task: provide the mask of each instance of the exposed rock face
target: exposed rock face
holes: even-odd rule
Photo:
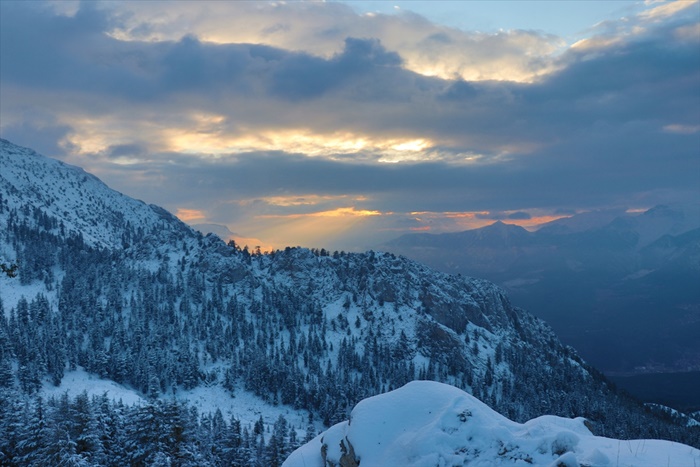
[[[342,438],[339,443],[341,456],[340,456],[337,464],[330,459],[328,459],[328,445],[323,443],[320,451],[324,466],[329,467],[359,467],[359,460],[356,458],[353,446],[347,438]]]

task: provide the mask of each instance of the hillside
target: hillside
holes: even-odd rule
[[[657,206],[642,213],[629,213],[619,210],[583,213],[551,222],[531,232],[517,226],[498,223],[483,228],[454,233],[405,235],[381,246],[381,250],[403,255],[444,272],[482,277],[495,282],[505,289],[513,303],[528,309],[549,323],[564,342],[576,348],[584,358],[605,372],[623,374],[697,371],[700,367],[700,342],[696,337],[700,332],[700,235],[700,205]]]
[[[0,254],[4,263],[19,260],[19,278],[0,278],[0,434],[0,447],[7,465],[23,465],[35,450],[25,443],[29,431],[41,446],[65,440],[63,453],[100,465],[96,451],[122,463],[155,462],[168,446],[170,459],[179,459],[184,442],[194,464],[276,465],[305,437],[312,437],[321,424],[328,426],[345,420],[351,408],[362,399],[397,388],[415,379],[440,381],[462,388],[512,419],[520,422],[545,414],[589,418],[596,434],[628,438],[658,437],[697,444],[698,435],[670,419],[657,417],[639,404],[615,393],[606,380],[571,349],[562,345],[546,323],[512,305],[503,290],[488,281],[436,272],[418,263],[386,253],[353,254],[291,248],[267,254],[251,254],[212,235],[203,237],[163,210],[118,194],[82,171],[1,140]],[[90,434],[100,417],[112,418],[122,428],[119,441],[74,443]],[[79,391],[102,385],[128,395],[134,406]],[[192,413],[189,404],[203,393],[217,394],[218,405],[199,405],[202,414]],[[40,436],[47,419],[58,424]],[[54,388],[73,391],[57,397]],[[142,445],[138,452],[128,449],[129,443]],[[256,413],[247,410],[254,400]]]

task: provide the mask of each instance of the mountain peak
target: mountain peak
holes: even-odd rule
[[[2,138],[0,142],[0,165],[3,169],[0,175],[0,187],[4,192],[18,194],[10,199],[9,209],[19,209],[25,206],[37,211],[32,216],[43,215],[57,219],[59,223],[49,229],[64,235],[79,234],[88,245],[122,249],[125,245],[123,235],[127,225],[135,231],[143,233],[165,229],[188,230],[183,224],[170,222],[173,216],[161,208],[148,205],[111,189],[95,176],[86,172],[82,169],[39,154],[31,149],[19,146]]]
[[[504,232],[522,232],[529,233],[526,229],[518,225],[506,223],[500,220],[498,220],[493,223],[489,225],[476,230],[488,230]]]

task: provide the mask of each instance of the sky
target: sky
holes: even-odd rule
[[[645,209],[661,203],[700,202],[700,2],[692,1],[341,2],[1,1],[0,6],[0,137],[92,172],[113,188],[135,198],[164,207],[188,223],[213,223],[227,226],[244,243],[269,249],[295,245],[351,251],[368,249],[406,233],[462,231],[501,220],[527,227],[577,212],[611,208]]]

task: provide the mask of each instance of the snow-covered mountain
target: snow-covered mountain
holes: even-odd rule
[[[156,231],[181,231],[188,228],[176,218],[161,208],[125,196],[109,188],[97,178],[77,167],[44,157],[30,149],[17,146],[4,139],[0,139],[0,166],[2,170],[0,178],[0,191],[4,198],[4,210],[24,210],[23,217],[31,218],[45,230],[52,232],[60,232],[61,236],[80,235],[89,246],[117,249],[127,248],[130,242],[128,232],[135,232],[141,236],[149,235]],[[48,220],[55,220],[57,225],[50,224]]]
[[[542,416],[522,424],[514,422],[499,414],[472,396],[454,387],[435,382],[415,381],[391,392],[363,400],[353,410],[348,421],[337,424],[294,452],[283,465],[287,467],[364,466],[400,466],[429,467],[440,465],[514,466],[519,465],[558,466],[618,466],[655,467],[663,465],[690,466],[700,464],[700,450],[666,441],[652,440],[619,440],[594,436],[583,418],[570,419],[551,416]]]
[[[23,412],[23,428],[43,440],[35,443],[64,446],[64,456],[77,456],[100,466],[96,449],[121,464],[174,462],[184,445],[195,465],[277,465],[303,438],[313,436],[318,428],[342,421],[358,401],[396,388],[417,379],[441,381],[462,388],[517,422],[545,414],[588,417],[597,433],[622,437],[663,437],[687,443],[700,439],[695,432],[649,413],[639,404],[615,392],[597,370],[585,364],[573,349],[563,346],[549,327],[530,313],[512,306],[503,290],[488,281],[436,272],[416,262],[387,253],[354,254],[290,248],[268,254],[251,254],[212,235],[202,236],[160,208],[149,206],[113,191],[83,172],[2,140],[0,183],[0,262],[19,263],[19,278],[0,277],[0,448],[0,463],[21,464],[34,454],[15,425],[15,411]],[[123,432],[118,441],[70,444],[93,432],[100,416],[120,420]],[[94,387],[107,388],[114,394],[147,408],[112,406],[102,400],[88,402]],[[82,413],[74,424],[41,435],[42,420],[64,420],[68,413]],[[200,410],[224,413],[191,417],[179,404],[195,404]],[[40,397],[58,393],[66,398],[42,403]],[[180,413],[176,428],[164,419]],[[149,449],[131,450],[125,447],[140,443]],[[145,435],[142,424],[152,428],[153,436]]]
[[[551,222],[532,232],[517,226],[497,223],[483,228],[454,233],[405,235],[381,246],[382,250],[404,255],[441,271],[481,277],[494,281],[505,289],[514,303],[530,310],[550,324],[564,342],[575,347],[585,359],[607,372],[625,374],[655,372],[700,371],[700,311],[700,234],[700,204],[690,205],[658,206],[641,213],[610,210],[584,213]],[[697,398],[687,406],[700,404]]]

